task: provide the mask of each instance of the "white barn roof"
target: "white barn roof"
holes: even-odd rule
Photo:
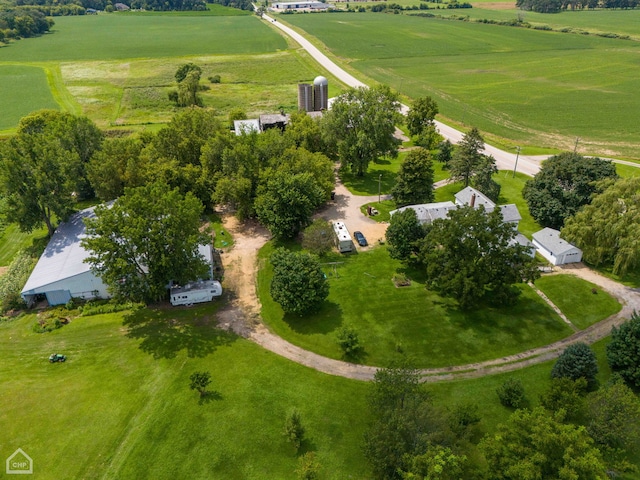
[[[90,271],[90,266],[83,261],[89,256],[89,252],[84,249],[79,242],[86,237],[84,218],[95,218],[94,206],[72,215],[67,222],[61,223],[56,230],[23,289],[21,293],[27,293],[58,281]]]

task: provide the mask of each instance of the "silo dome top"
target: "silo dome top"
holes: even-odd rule
[[[313,82],[315,86],[324,86],[328,85],[328,81],[325,77],[321,76],[317,76],[314,80],[314,82]]]

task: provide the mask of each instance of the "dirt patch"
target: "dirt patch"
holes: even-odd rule
[[[3,266],[1,267],[0,268],[0,276],[4,275],[7,271],[8,270],[8,266]]]

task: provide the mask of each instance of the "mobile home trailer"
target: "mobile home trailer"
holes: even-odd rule
[[[192,282],[182,286],[178,286],[170,288],[170,298],[172,306],[187,305],[211,301],[214,297],[218,297],[222,295],[222,288],[220,282],[212,280]]]
[[[351,252],[353,248],[353,243],[350,235],[344,223],[342,222],[334,222],[333,226],[336,239],[336,244],[340,253]]]

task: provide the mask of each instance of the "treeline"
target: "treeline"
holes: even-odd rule
[[[252,11],[254,6],[250,0],[212,0],[207,2],[208,3],[217,4],[238,9]]]
[[[54,24],[53,20],[46,17],[44,13],[36,10],[20,7],[8,7],[10,8],[0,9],[0,42],[9,39],[33,37],[48,32]]]
[[[31,8],[50,16],[69,15],[82,15],[86,13],[86,9],[113,11],[113,4],[117,3],[110,0],[15,0],[17,6],[31,6]],[[160,11],[194,11],[206,10],[206,3],[202,0],[129,0],[121,2],[133,9]]]
[[[569,9],[573,10],[592,9],[600,8],[605,9],[636,9],[640,3],[640,0],[517,0],[516,6],[522,10],[528,11],[532,11],[540,13],[555,13]]]

